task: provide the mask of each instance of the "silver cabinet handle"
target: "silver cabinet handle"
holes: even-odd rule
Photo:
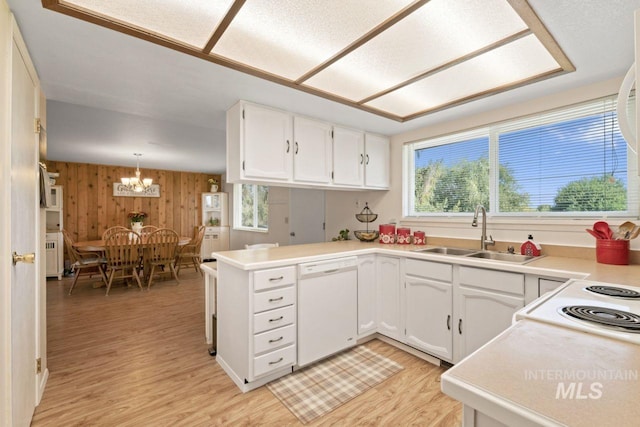
[[[363,164],[364,160],[364,155],[362,154],[360,154],[360,159],[361,157],[360,164]]]
[[[277,364],[283,361],[283,357],[280,357],[279,359],[275,361],[269,362],[269,365],[272,365]]]
[[[290,142],[291,141],[287,140],[286,141],[287,146],[286,153],[289,153],[290,149]]]
[[[267,301],[271,302],[275,302],[283,300],[283,296],[281,296],[277,298],[271,298]]]
[[[269,318],[269,322],[274,322],[278,321],[283,320],[283,316],[278,317],[280,318],[270,319]]]
[[[275,339],[271,339],[267,342],[272,343],[278,342],[282,340],[283,340],[283,336],[278,337],[280,338]]]
[[[447,329],[450,330],[451,330],[451,322],[450,324],[451,319],[451,315],[448,315],[447,318]]]
[[[270,278],[269,280],[270,282],[282,280],[284,278],[283,276],[279,276],[279,277]]]
[[[462,319],[459,319],[458,326],[459,335],[460,334],[462,334]]]
[[[368,166],[369,163],[369,159],[370,161],[369,156],[367,153],[366,158],[366,163]]]
[[[297,141],[295,143],[295,154],[298,154],[299,149],[299,145]]]

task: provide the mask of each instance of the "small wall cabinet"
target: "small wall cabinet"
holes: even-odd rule
[[[224,251],[229,249],[229,232],[228,209],[228,193],[217,192],[219,193],[202,193],[202,225],[206,226],[205,233],[201,247],[201,258],[203,261],[212,259],[211,252]]]
[[[45,251],[46,265],[46,277],[56,277],[61,280],[64,270],[64,250],[62,233],[63,225],[63,187],[59,185],[51,186],[51,203],[50,207],[45,209],[46,221]]]

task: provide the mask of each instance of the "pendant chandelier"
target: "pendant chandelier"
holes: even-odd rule
[[[137,159],[137,164],[135,173],[135,177],[125,177],[121,178],[121,182],[128,190],[136,192],[143,192],[152,185],[153,179],[149,178],[140,179],[141,174],[139,168],[139,160],[142,154],[138,153],[134,153]]]

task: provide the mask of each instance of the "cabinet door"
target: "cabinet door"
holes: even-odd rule
[[[400,264],[399,259],[390,257],[378,256],[376,261],[377,305],[378,333],[382,334],[394,339],[401,340],[402,338],[400,320],[401,322],[400,273],[399,268]]]
[[[331,179],[332,142],[331,137],[331,125],[327,123],[322,122],[299,117],[294,117],[294,145],[293,149],[294,157],[294,180],[297,181],[317,183],[330,183]]]
[[[456,322],[454,328],[456,339],[456,362],[470,354],[508,328],[512,322],[512,316],[516,311],[524,306],[524,297],[518,297],[477,289],[473,289],[460,286],[456,298]]]
[[[452,314],[452,284],[417,277],[405,276],[405,308],[406,312],[405,338],[407,344],[414,347],[451,362],[453,357],[452,350],[452,327],[453,323]]]
[[[375,255],[367,255],[358,257],[358,333],[359,337],[367,335],[376,331],[377,324],[376,319],[376,259]]]
[[[360,186],[364,184],[364,132],[334,126],[333,131],[333,183],[337,185]]]
[[[389,139],[377,135],[367,134],[365,136],[365,186],[375,188],[389,188],[390,164],[390,152]]]
[[[243,124],[244,128],[243,147],[243,176],[249,178],[259,178],[277,180],[287,180],[291,179],[292,127],[292,115],[283,112],[248,104],[244,106],[244,117]]]
[[[46,277],[57,276],[58,274],[58,245],[57,241],[52,238],[47,237],[45,244]]]

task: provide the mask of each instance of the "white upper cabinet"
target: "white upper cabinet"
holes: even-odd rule
[[[333,183],[337,185],[360,187],[364,185],[364,132],[340,127],[334,125],[333,132]]]
[[[390,166],[390,143],[388,138],[381,136],[367,133],[365,136],[365,187],[385,189],[389,188]]]
[[[384,137],[339,127],[329,123],[246,102],[241,100],[227,111],[227,179],[229,183],[249,183],[295,187],[338,189],[342,188],[383,190],[389,188],[389,140]]]
[[[301,117],[295,116],[293,121],[294,125],[294,144],[293,148],[294,164],[294,170],[293,177],[294,181],[327,184],[331,183],[332,145],[332,141],[331,134],[332,128],[331,124]]]
[[[292,115],[283,112],[246,103],[243,110],[243,129],[244,133],[242,153],[243,157],[243,168],[244,176],[248,178],[264,178],[278,180],[289,180],[291,175],[292,124]]]

